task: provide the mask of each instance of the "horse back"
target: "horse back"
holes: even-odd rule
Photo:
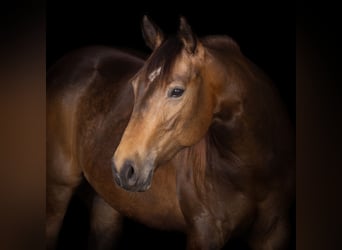
[[[47,74],[47,88],[46,92],[47,98],[46,102],[47,106],[47,160],[48,165],[52,165],[56,164],[56,159],[63,159],[63,161],[67,161],[74,166],[73,168],[81,169],[84,161],[83,157],[85,148],[92,148],[96,146],[97,136],[95,133],[95,127],[106,127],[105,121],[109,124],[108,116],[112,118],[116,116],[123,118],[114,121],[122,122],[128,120],[133,104],[133,96],[129,80],[141,66],[143,62],[142,59],[131,54],[116,49],[97,46],[79,49],[68,54],[55,63],[49,70]],[[60,176],[61,179],[66,179],[68,176]],[[70,176],[70,167],[68,171],[64,171]],[[120,137],[120,133],[116,132],[116,137]],[[88,143],[88,147],[81,147],[86,143]],[[62,171],[50,171],[55,174]],[[57,166],[54,168],[61,168],[61,166]]]

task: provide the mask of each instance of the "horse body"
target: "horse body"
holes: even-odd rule
[[[99,238],[111,239],[109,234],[115,234],[120,215],[124,215],[156,228],[182,231],[187,233],[187,249],[221,249],[230,238],[243,232],[249,232],[248,241],[253,249],[285,249],[288,234],[287,215],[294,193],[294,143],[288,117],[272,85],[264,74],[241,54],[238,47],[231,39],[224,37],[209,37],[198,40],[183,21],[179,38],[165,40],[160,30],[152,23],[145,19],[143,28],[146,42],[155,50],[146,62],[121,52],[98,49],[81,53],[57,64],[50,74],[50,82],[55,82],[48,91],[47,146],[48,227],[47,235],[53,240],[56,236],[68,202],[75,188],[81,181],[83,175],[95,190],[105,201],[101,205],[109,208],[94,221]],[[73,66],[69,75],[64,75],[67,68],[76,63],[72,60],[81,61],[80,67]]]

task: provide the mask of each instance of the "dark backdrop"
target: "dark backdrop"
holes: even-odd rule
[[[199,36],[222,34],[231,36],[240,46],[242,52],[269,75],[276,85],[284,101],[287,106],[293,122],[295,124],[295,13],[294,7],[291,3],[283,4],[278,3],[268,4],[263,4],[259,2],[237,4],[230,1],[165,1],[161,0],[157,3],[149,3],[145,1],[94,1],[90,3],[74,3],[70,1],[47,1],[46,52],[47,69],[59,58],[71,50],[88,45],[104,45],[135,49],[149,54],[150,50],[146,47],[142,38],[140,27],[142,16],[147,13],[161,28],[166,33],[175,33],[178,27],[180,14],[185,16],[195,33]],[[157,244],[153,245],[153,241],[159,239],[167,243],[163,249],[177,249],[184,246],[184,236],[177,234],[160,233],[129,221],[125,221],[125,227],[126,233],[122,245],[122,249],[131,249],[138,242],[150,249],[154,247],[160,249]],[[74,199],[66,218],[65,227],[61,236],[61,249],[66,249],[72,246],[79,249],[88,225],[85,220],[87,213],[79,200]],[[244,249],[242,244],[233,242],[230,246],[234,249]]]

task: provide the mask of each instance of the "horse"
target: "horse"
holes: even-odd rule
[[[274,85],[264,72],[243,55],[237,43],[227,36],[217,36],[197,37],[185,19],[181,17],[177,35],[166,37],[159,27],[145,15],[142,24],[143,37],[152,52],[145,62],[139,61],[117,84],[106,82],[106,75],[116,76],[128,68],[118,64],[118,69],[94,59],[84,67],[74,69],[72,73],[61,87],[56,87],[49,102],[47,130],[48,146],[48,235],[48,239],[55,238],[69,198],[84,176],[99,196],[95,205],[96,217],[94,221],[99,248],[108,246],[112,236],[118,231],[121,216],[126,216],[152,228],[180,231],[186,233],[186,249],[221,249],[230,239],[243,235],[251,249],[287,249],[289,241],[289,210],[295,195],[295,153],[293,129],[285,107]]]

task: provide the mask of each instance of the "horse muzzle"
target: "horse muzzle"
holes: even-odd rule
[[[115,164],[115,160],[112,160],[112,170],[115,183],[120,187],[127,191],[136,192],[143,192],[149,189],[151,185],[153,173],[153,168],[149,167],[145,168],[137,168],[133,161],[129,160],[124,161],[122,166],[119,171]]]

